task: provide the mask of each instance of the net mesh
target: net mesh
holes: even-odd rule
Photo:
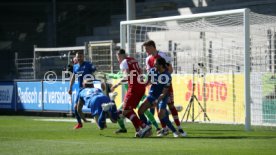
[[[245,69],[244,64],[244,17],[243,13],[235,13],[236,14],[210,16],[206,17],[186,18],[174,20],[153,20],[153,22],[142,22],[135,24],[123,25],[129,27],[130,36],[128,46],[132,56],[136,57],[143,68],[145,73],[145,57],[147,56],[142,46],[143,42],[150,40],[154,40],[158,50],[165,52],[173,58],[174,75],[173,82],[176,103],[180,104],[187,108],[192,93],[191,90],[192,84],[195,83],[195,94],[199,102],[204,108],[210,118],[210,122],[237,123],[244,123],[245,112],[244,97],[244,73]],[[276,125],[276,80],[275,76],[276,68],[276,31],[275,33],[276,19],[274,16],[263,15],[251,12],[249,17],[250,29],[250,52],[251,63],[250,67],[251,107],[251,123],[254,125],[266,125],[271,126]],[[196,102],[196,112],[198,121],[206,121],[206,117],[202,114],[202,110]],[[203,63],[203,67],[198,65]]]
[[[75,47],[71,47],[53,48],[35,48],[34,51],[35,52],[34,57],[34,65],[35,79],[44,79],[45,74],[47,74],[47,72],[53,72],[57,75],[57,79],[62,79],[64,71],[67,71],[73,64],[72,60],[78,50],[84,52],[84,46],[76,47],[78,46]]]

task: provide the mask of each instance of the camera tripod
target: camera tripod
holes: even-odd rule
[[[190,115],[190,111],[191,113],[191,118],[193,123],[194,121],[202,111],[204,114],[204,121],[206,117],[207,118],[209,122],[210,120],[207,114],[205,109],[202,106],[195,94],[194,95],[195,90],[194,75],[196,71],[194,68],[194,64],[193,67],[193,74],[192,89],[192,94],[191,96],[188,104],[181,120],[181,123],[185,117],[186,115],[186,123]],[[201,110],[197,116],[195,118],[194,109],[194,105],[195,99],[198,104]],[[191,111],[192,108],[192,113]]]

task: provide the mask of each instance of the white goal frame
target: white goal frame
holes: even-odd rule
[[[120,32],[121,48],[127,49],[131,49],[129,43],[128,45],[128,40],[132,40],[129,38],[130,34],[128,33],[128,29],[129,31],[128,25],[133,24],[140,24],[157,22],[170,21],[184,19],[193,19],[205,17],[210,17],[220,15],[241,14],[243,14],[243,26],[244,54],[244,86],[245,92],[244,90],[245,111],[245,130],[248,131],[251,129],[251,110],[250,91],[250,40],[250,29],[249,16],[250,10],[248,9],[236,9],[238,10],[219,11],[217,12],[203,13],[188,15],[173,16],[167,17],[156,18],[146,19],[127,21],[122,21],[120,24]]]

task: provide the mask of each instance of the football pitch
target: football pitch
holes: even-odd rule
[[[3,155],[87,155],[93,154],[112,155],[112,154],[123,155],[173,155],[177,154],[182,155],[188,154],[189,155],[199,154],[206,155],[235,155],[239,154],[244,155],[271,154],[275,154],[276,150],[276,130],[271,128],[264,130],[261,128],[247,132],[244,131],[244,126],[240,125],[220,125],[200,123],[183,123],[182,125],[189,135],[184,138],[173,138],[172,133],[165,137],[157,137],[155,131],[152,137],[148,138],[134,138],[134,129],[130,123],[127,123],[128,133],[124,134],[114,134],[113,132],[118,128],[117,124],[107,123],[108,128],[101,131],[96,127],[95,123],[85,123],[83,129],[74,130],[73,127],[76,123],[67,118],[50,118],[56,121],[44,121],[50,117],[16,116],[0,116],[0,154]]]

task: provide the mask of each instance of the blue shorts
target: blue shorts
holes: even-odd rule
[[[157,108],[160,109],[166,109],[168,100],[168,96],[167,95],[158,103]],[[153,103],[157,98],[153,96],[149,95],[151,96],[147,96],[147,100],[149,101],[152,106],[153,104]]]
[[[102,111],[102,106],[100,106],[104,103],[109,103],[110,101],[110,100],[107,96],[103,95],[97,95],[99,96],[94,96],[92,100],[90,102],[88,106],[89,107],[91,108],[91,113],[92,117],[97,116],[95,115],[100,115]]]

